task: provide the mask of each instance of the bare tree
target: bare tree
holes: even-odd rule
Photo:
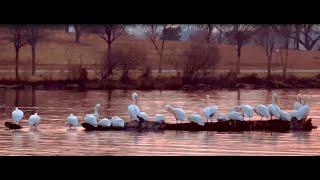
[[[240,64],[241,50],[244,44],[246,44],[250,39],[255,29],[255,26],[253,25],[241,24],[232,24],[226,28],[226,37],[231,44],[232,44],[235,49],[237,53],[237,72],[239,75],[240,71]]]
[[[17,24],[13,24],[15,25],[11,25],[9,28],[11,35],[10,41],[13,42],[15,49],[15,74],[17,82],[19,79],[20,81],[19,74],[19,58],[20,48],[27,44],[28,42],[25,37],[25,26],[23,25]]]
[[[223,24],[216,24],[215,27],[218,31],[218,32],[215,38],[217,39],[218,44],[222,44],[224,42],[224,38],[223,34],[225,25]]]
[[[75,34],[75,42],[78,43],[80,42],[80,37],[82,33],[83,29],[84,29],[88,26],[81,24],[74,24]]]
[[[28,44],[31,46],[32,54],[32,75],[35,75],[35,69],[36,49],[36,45],[38,41],[39,37],[40,27],[39,25],[33,25],[30,24],[26,25],[26,36]]]
[[[104,68],[104,72],[102,73],[102,78],[106,78],[108,74],[109,75],[112,74],[114,67],[113,69],[112,62],[112,58],[111,53],[112,47],[112,43],[118,38],[125,33],[125,25],[119,24],[104,24],[103,27],[103,31],[97,31],[96,34],[104,40],[107,44],[107,58],[105,58],[103,63]],[[106,71],[107,69],[107,72],[105,72]]]
[[[122,70],[122,74],[120,80],[125,83],[129,82],[130,78],[129,77],[129,71],[135,69],[140,66],[144,61],[145,63],[146,55],[142,48],[141,50],[139,47],[135,47],[131,45],[131,46],[124,48],[116,48],[114,52],[112,53],[113,59],[117,61]]]
[[[212,39],[212,35],[215,25],[213,24],[202,24],[198,25],[198,26],[205,35],[205,39],[207,43],[210,43]]]
[[[200,41],[196,41],[198,42],[192,42],[188,48],[184,51],[183,57],[174,61],[172,61],[173,65],[177,71],[177,74],[181,75],[182,74],[182,78],[183,82],[190,83],[188,82],[193,82],[201,78],[206,78],[209,72],[209,70],[214,70],[216,67],[216,65],[220,59],[219,49],[214,46],[215,45],[209,44],[204,44]],[[180,69],[182,69],[182,73],[181,70]]]
[[[276,41],[276,35],[275,30],[272,25],[263,25],[259,27],[259,28],[256,32],[255,36],[255,40],[256,44],[257,44],[263,48],[264,48],[267,58],[267,65],[268,71],[267,78],[269,79],[271,75],[271,63],[272,55]]]
[[[294,35],[290,34],[290,37],[294,39],[295,39],[297,44],[301,43],[307,50],[312,50],[315,44],[319,41],[320,37],[320,28],[318,25],[312,24],[302,24],[298,25],[295,25],[295,28]],[[302,36],[299,35],[302,34]]]
[[[277,43],[279,47],[280,51],[280,56],[283,73],[283,78],[285,81],[286,77],[286,73],[288,61],[289,42],[290,38],[290,34],[292,33],[291,29],[291,25],[277,25],[279,26],[275,26],[275,28],[277,35]]]
[[[149,24],[151,25],[147,25],[144,27],[145,33],[145,35],[150,39],[154,46],[157,51],[157,52],[159,56],[159,73],[161,73],[162,67],[162,58],[164,47],[165,42],[166,38],[166,33],[167,29],[168,29],[173,26],[172,25],[166,24],[156,25],[158,24]],[[156,41],[160,38],[161,33],[158,31],[162,31],[161,47],[160,45],[160,48]]]

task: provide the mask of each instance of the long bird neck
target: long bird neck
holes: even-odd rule
[[[309,98],[307,97],[304,102],[303,105],[307,105],[309,100]]]
[[[272,97],[273,101],[273,104],[277,104],[277,97],[275,96]]]
[[[136,105],[137,105],[137,99],[134,95],[132,98],[133,98],[133,104]]]
[[[205,103],[205,107],[207,107],[209,102],[209,98],[206,98]]]

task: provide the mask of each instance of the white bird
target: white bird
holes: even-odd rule
[[[111,121],[111,125],[114,127],[124,127],[125,123],[124,125],[124,120],[118,117],[119,116],[115,116],[113,117],[112,117]]]
[[[270,116],[270,112],[268,107],[262,104],[258,104],[254,110],[253,108],[254,112],[260,116],[261,116],[261,121],[265,116],[265,118],[269,118]]]
[[[98,122],[96,116],[95,118],[94,114],[86,114],[85,118],[84,119],[85,122],[95,127],[99,126],[98,125]]]
[[[155,123],[164,123],[165,121],[165,116],[161,114],[156,114],[154,120]]]
[[[71,127],[74,127],[74,130],[78,125],[78,118],[71,113],[69,117],[68,115],[67,119],[66,117],[67,123],[70,127],[71,130]]]
[[[102,127],[110,127],[111,125],[111,121],[108,119],[106,118],[104,118],[100,120],[99,123]]]
[[[219,113],[217,120],[220,121],[225,121],[229,120],[229,117],[226,115],[222,113],[220,115]]]
[[[293,110],[298,110],[302,107],[301,100],[301,95],[299,94],[296,96],[297,100],[294,104],[293,106]]]
[[[203,113],[205,117],[207,119],[207,123],[210,119],[211,123],[214,116],[217,112],[218,111],[218,107],[216,106],[208,106],[209,100],[210,99],[209,95],[206,95],[205,106],[204,110],[203,108]]]
[[[242,113],[243,118],[249,118],[249,122],[251,117],[252,118],[254,115],[254,111],[252,106],[248,105],[242,105],[241,104],[240,109]]]
[[[243,115],[239,112],[237,112],[237,109],[239,109],[239,105],[238,107],[234,106],[230,109],[230,111],[228,115],[229,120],[235,120],[242,121],[243,119]]]
[[[291,121],[291,115],[289,113],[282,110],[280,112],[280,120],[285,121]]]
[[[37,129],[37,127],[39,124],[41,120],[40,115],[39,117],[37,113],[35,113],[35,114],[30,116],[28,120],[28,125],[32,128],[34,125],[35,129]]]
[[[22,111],[16,107],[14,111],[12,112],[12,116],[13,122],[20,125],[20,121],[22,120],[24,115],[23,111]]]
[[[142,119],[140,112],[141,114],[139,107],[137,105],[137,99],[138,95],[137,93],[133,93],[132,96],[133,102],[134,103],[128,106],[128,111],[132,122],[132,120],[140,121],[144,121],[143,117]]]
[[[165,105],[165,107],[164,108],[168,111],[174,115],[177,122],[178,124],[178,122],[182,122],[185,121],[185,111],[181,108],[173,108],[169,105]]]
[[[310,106],[308,105],[308,101],[309,101],[311,97],[309,95],[305,100],[302,106],[298,111],[297,114],[297,120],[307,119],[308,116],[310,112]]]
[[[271,117],[271,121],[272,120],[272,116],[273,116],[277,119],[280,119],[280,113],[281,109],[277,106],[277,100],[278,94],[274,93],[273,92],[272,99],[272,104],[269,104],[268,106]]]
[[[140,115],[144,121],[148,121],[148,114],[147,114],[144,112],[140,112]]]
[[[205,125],[202,118],[199,114],[195,113],[194,113],[189,116],[187,118],[188,121],[192,122],[201,126],[204,126]]]

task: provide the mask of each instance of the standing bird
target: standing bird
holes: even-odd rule
[[[37,127],[39,124],[41,120],[40,115],[39,117],[37,113],[35,113],[35,114],[30,116],[28,122],[28,124],[32,130],[32,127],[36,127],[34,128],[37,129]]]
[[[277,100],[278,94],[274,93],[273,92],[272,99],[272,104],[269,104],[268,107],[270,112],[271,118],[272,121],[272,117],[273,115],[276,119],[280,119],[280,113],[281,109],[277,106]]]
[[[67,119],[66,117],[67,123],[70,127],[70,130],[72,126],[74,129],[78,126],[78,118],[71,113],[69,117],[68,115]]]
[[[261,115],[261,121],[265,116],[265,118],[269,118],[270,116],[270,112],[268,107],[262,104],[258,104],[255,109],[253,109],[255,113],[259,115],[260,117]]]
[[[177,122],[177,123],[179,122],[183,122],[185,119],[185,111],[181,108],[173,108],[169,105],[165,105],[165,107],[164,108],[168,111],[174,115]]]
[[[133,93],[132,96],[133,102],[132,104],[128,106],[128,111],[132,122],[134,120],[139,121],[137,120],[141,121],[145,121],[142,117],[140,113],[141,113],[139,107],[137,105],[137,99],[138,95],[137,93]]]
[[[123,128],[125,124],[124,125],[124,120],[118,117],[119,116],[116,116],[112,117],[111,121],[111,125],[114,127],[119,127]]]
[[[104,118],[100,120],[99,123],[102,127],[110,127],[111,125],[111,121],[108,119],[106,118]]]
[[[207,123],[210,119],[211,123],[214,116],[217,112],[218,111],[218,107],[216,106],[208,106],[210,96],[209,98],[209,95],[206,95],[205,106],[204,110],[203,108],[203,113],[207,120]]]
[[[188,121],[192,122],[201,126],[204,126],[205,125],[202,118],[199,114],[195,113],[194,113],[189,116],[187,118]]]
[[[223,113],[220,113],[217,118],[218,121],[225,121],[229,120],[229,117]]]
[[[84,119],[85,122],[95,127],[99,126],[98,125],[98,122],[96,116],[95,118],[94,114],[86,114],[85,118]]]
[[[242,114],[239,112],[236,111],[241,109],[238,108],[240,108],[239,106],[235,107],[237,106],[233,106],[230,110],[229,115],[228,113],[228,118],[229,120],[233,120],[242,121],[244,119]]]
[[[308,116],[310,112],[310,105],[309,107],[308,103],[311,97],[309,96],[308,96],[303,103],[302,107],[298,110],[297,115],[297,120],[307,119]]]
[[[154,118],[154,122],[156,123],[160,123],[158,124],[163,123],[165,122],[165,116],[160,114],[156,114]]]
[[[22,111],[16,107],[14,111],[12,113],[12,117],[13,121],[15,124],[19,124],[20,126],[20,121],[22,120],[24,115],[23,111]]]
[[[248,105],[241,105],[240,107],[241,113],[242,111],[243,121],[246,116],[247,119],[248,117],[250,122],[250,118],[252,118],[254,115],[254,111],[252,106]]]

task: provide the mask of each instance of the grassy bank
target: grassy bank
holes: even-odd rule
[[[39,81],[35,82],[23,81],[15,82],[17,81],[0,81],[0,88],[19,88],[52,89],[76,89],[81,90],[100,89],[104,89],[108,90],[113,89],[125,89],[148,90],[152,90],[156,89],[161,90],[189,90],[202,89],[206,90],[215,89],[226,89],[249,88],[257,89],[264,88],[262,89],[293,88],[320,88],[320,74],[314,77],[302,78],[298,78],[294,76],[290,76],[283,80],[282,76],[276,75],[272,76],[269,80],[257,76],[257,74],[253,74],[239,77],[232,73],[228,73],[217,77],[212,77],[204,79],[199,79],[193,82],[184,80],[176,76],[162,77],[140,77],[136,79],[130,79],[126,82],[122,82],[119,80],[87,80],[83,81],[77,80],[55,81]]]

